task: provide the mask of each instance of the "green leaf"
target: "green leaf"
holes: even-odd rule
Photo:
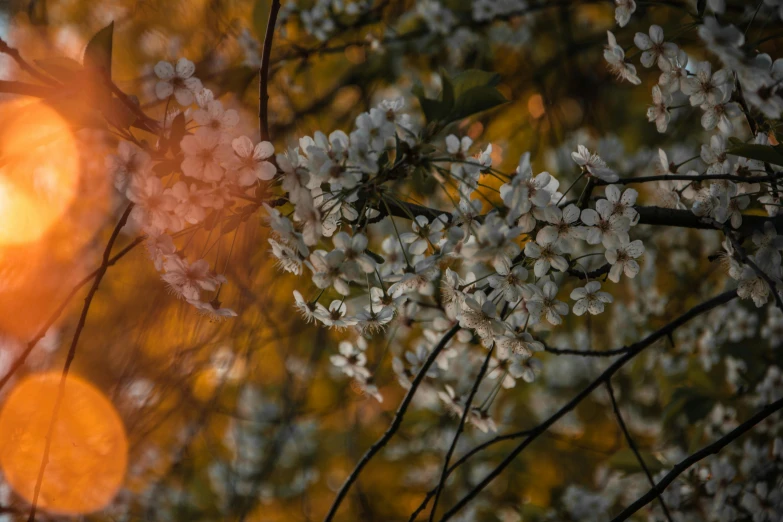
[[[36,65],[52,77],[64,83],[73,83],[78,79],[83,76],[84,72],[83,66],[75,60],[65,57],[53,57],[51,58],[39,59],[35,60]]]
[[[100,109],[107,121],[119,129],[127,129],[135,123],[137,119],[136,114],[120,100],[117,98],[109,97],[101,105]]]
[[[426,119],[428,123],[442,120],[446,118],[450,111],[450,107],[447,106],[441,101],[428,98],[425,95],[421,85],[415,85],[412,90],[413,94],[416,95],[419,101]]]
[[[243,220],[243,216],[240,214],[235,214],[226,220],[221,228],[221,233],[228,233],[237,229]]]
[[[734,139],[731,142],[733,146],[727,150],[727,154],[743,157],[776,165],[783,166],[783,154],[775,148],[770,146],[755,144],[738,143]]]
[[[692,424],[706,417],[710,412],[715,402],[714,398],[704,394],[702,390],[692,387],[678,387],[674,391],[670,400],[663,413],[663,421],[664,425],[671,425],[681,414],[685,414],[688,422]]]
[[[254,31],[262,46],[265,39],[271,8],[271,4],[270,0],[256,0],[252,12],[252,20]]]
[[[454,108],[449,117],[449,121],[456,121],[481,112],[491,109],[507,102],[506,98],[496,89],[490,86],[480,86],[471,88],[465,92],[456,100]]]
[[[454,105],[455,97],[455,92],[454,87],[451,80],[445,70],[441,69],[440,73],[442,80],[443,87],[441,93],[441,101],[448,109],[450,111]]]
[[[66,98],[61,97],[48,100],[49,105],[60,113],[75,129],[86,128],[106,129],[106,122],[101,112],[93,106],[84,100],[77,98]]]
[[[93,69],[100,71],[104,71],[108,78],[111,78],[112,51],[113,45],[113,35],[114,21],[96,33],[89,42],[85,50],[83,61],[84,66]]]
[[[186,133],[186,122],[184,113],[180,112],[172,121],[171,126],[170,139],[169,137],[171,149],[174,154],[178,154],[180,150],[180,143]]]
[[[500,76],[496,73],[473,69],[469,69],[456,74],[452,79],[456,97],[458,98],[463,94],[473,88],[485,86],[496,86],[500,80]]]
[[[701,420],[709,414],[713,407],[715,400],[706,396],[694,396],[685,401],[683,410],[688,420],[691,424]]]
[[[642,467],[633,451],[629,448],[625,448],[618,451],[610,458],[608,462],[610,466],[616,469],[630,473],[635,472],[642,471]],[[642,459],[649,470],[653,473],[663,468],[662,464],[654,455],[646,451],[640,450],[639,452]]]

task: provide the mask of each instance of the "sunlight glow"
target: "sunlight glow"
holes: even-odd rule
[[[49,230],[68,209],[77,191],[79,182],[79,163],[77,145],[68,124],[55,110],[40,102],[17,100],[0,104],[0,121],[4,122],[0,130],[0,245],[22,244],[37,241]]]
[[[122,421],[110,401],[91,384],[75,376],[69,376],[66,382],[65,392],[53,434],[48,464],[45,471],[38,503],[39,507],[54,513],[67,514],[89,513],[102,509],[110,503],[123,483],[127,464],[128,443]],[[0,466],[11,487],[27,501],[31,501],[60,381],[60,374],[53,372],[28,377],[12,390],[0,412]]]

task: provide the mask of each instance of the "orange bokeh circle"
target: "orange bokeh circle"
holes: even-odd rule
[[[69,208],[77,192],[79,183],[79,154],[76,141],[68,123],[57,111],[42,102],[18,99],[0,103],[0,215],[0,245],[22,244],[37,241],[50,229]]]
[[[65,390],[53,432],[49,456],[38,500],[38,507],[54,513],[65,514],[89,513],[102,509],[110,503],[123,483],[127,464],[128,444],[122,420],[109,400],[91,384],[75,376],[69,376],[66,381]],[[31,503],[42,458],[46,437],[59,388],[61,375],[57,373],[44,373],[26,378],[12,390],[0,412],[0,466],[9,484],[21,496]]]

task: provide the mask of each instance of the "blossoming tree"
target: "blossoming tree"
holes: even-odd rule
[[[783,6],[779,1],[436,1],[259,1],[227,34],[242,54],[243,66],[231,69],[220,48],[196,63],[187,57],[150,60],[139,89],[121,88],[114,71],[120,22],[108,24],[88,41],[81,62],[63,58],[28,61],[15,47],[0,41],[24,80],[0,80],[0,91],[52,101],[73,121],[89,107],[110,147],[100,163],[116,187],[117,221],[96,266],[8,363],[1,386],[14,379],[82,286],[90,286],[67,344],[63,380],[68,376],[95,296],[120,259],[143,244],[149,257],[128,262],[136,272],[154,273],[185,320],[214,322],[235,347],[207,352],[218,379],[198,413],[188,416],[163,470],[131,469],[135,479],[108,509],[114,515],[169,519],[264,517],[263,505],[281,505],[287,519],[362,520],[658,520],[783,521],[783,354],[783,219],[783,148],[776,137],[783,108],[783,61],[778,52]],[[305,358],[284,355],[285,378],[275,406],[249,366],[239,377],[236,363],[257,349],[252,334],[263,319],[248,301],[259,295],[259,284],[287,285],[258,306],[278,310],[284,329],[317,332],[297,343]],[[296,114],[300,75],[337,57],[373,70],[350,81],[383,86],[389,96],[362,95],[367,107],[352,101],[342,115],[313,123],[308,117],[337,103],[328,96]],[[323,387],[354,390],[331,406],[371,420],[342,422],[337,441],[325,439],[330,420],[302,412],[318,369],[330,372]],[[238,412],[204,462],[188,464],[188,449],[221,403]],[[138,406],[161,399],[169,374],[154,382],[136,379],[126,387]],[[503,52],[538,60],[508,73]],[[242,273],[273,263],[278,271],[251,282]],[[566,465],[534,460],[536,452],[583,467],[573,478]],[[347,445],[340,465],[316,457]],[[12,505],[36,515],[37,498]],[[60,105],[63,91],[79,100],[71,110]],[[186,381],[199,373],[191,363],[179,372]],[[592,104],[606,108],[616,135]],[[546,480],[541,469],[557,469],[558,481]],[[285,479],[275,480],[275,466],[287,467]],[[46,473],[43,456],[36,492]],[[563,82],[572,73],[585,83]]]

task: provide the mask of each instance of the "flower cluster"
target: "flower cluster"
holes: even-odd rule
[[[704,222],[739,230],[743,223],[743,212],[756,204],[771,217],[777,216],[780,208],[780,190],[783,186],[778,179],[783,167],[772,162],[766,162],[754,152],[761,148],[772,147],[778,142],[766,132],[760,132],[754,119],[747,116],[752,133],[747,148],[737,136],[744,136],[746,130],[735,124],[737,117],[750,110],[743,103],[772,119],[778,119],[783,112],[783,99],[778,92],[783,66],[783,59],[773,61],[766,53],[750,57],[743,48],[744,37],[734,25],[722,26],[713,18],[707,17],[697,32],[708,50],[718,57],[723,67],[716,71],[710,61],[690,63],[688,54],[674,43],[665,41],[663,29],[656,25],[650,26],[648,34],[637,32],[633,41],[641,53],[641,65],[646,68],[658,67],[661,73],[652,89],[653,104],[647,111],[648,120],[663,134],[668,130],[674,108],[698,107],[701,112],[701,127],[711,133],[697,156],[677,164],[670,161],[666,152],[660,149],[658,172],[673,179],[660,181],[659,198],[664,207],[688,208]],[[727,239],[724,245],[728,257],[734,259],[729,266],[729,276],[738,281],[741,298],[752,299],[758,307],[764,305],[783,275],[778,247],[768,247],[759,254],[747,256],[741,246]],[[613,34],[608,32],[609,42],[605,55],[610,71],[636,85],[641,83],[634,65],[626,62],[624,53]],[[769,242],[777,245],[775,226],[767,221],[763,234],[770,237]],[[698,159],[701,165],[682,173],[683,165]],[[712,9],[719,13],[722,7],[715,5]],[[762,240],[754,234],[754,244]]]
[[[119,141],[117,153],[107,157],[106,165],[114,177],[115,185],[133,205],[129,219],[147,235],[146,244],[150,258],[173,294],[187,301],[204,313],[214,317],[236,316],[232,310],[220,307],[219,288],[227,280],[205,259],[190,260],[183,249],[175,245],[175,238],[194,233],[200,227],[218,227],[220,222],[240,219],[243,211],[237,208],[237,204],[248,199],[260,182],[271,180],[278,169],[270,161],[275,151],[270,142],[255,143],[238,132],[239,115],[234,109],[226,109],[194,75],[195,65],[184,57],[174,65],[161,61],[154,68],[159,79],[155,92],[161,100],[174,100],[187,111],[175,111],[167,120],[166,138],[155,147],[139,141]],[[198,108],[191,112],[188,108],[195,102]],[[204,295],[214,291],[212,298]]]

